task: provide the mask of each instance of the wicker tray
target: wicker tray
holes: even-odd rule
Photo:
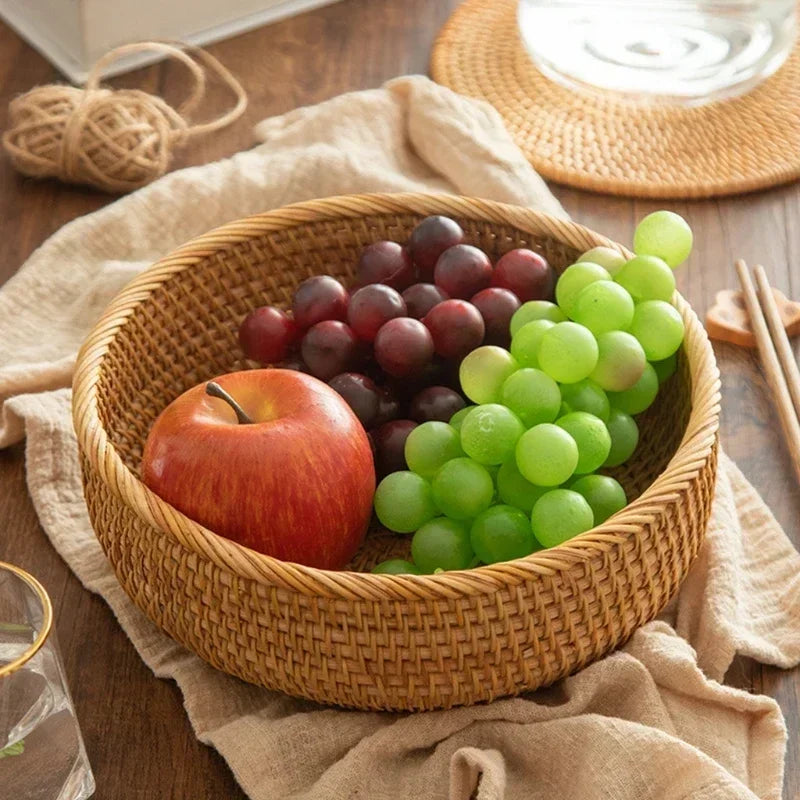
[[[659,103],[637,102],[608,91],[573,90],[551,80],[536,68],[522,41],[517,20],[519,0],[463,0],[445,25],[432,49],[431,74],[435,80],[461,94],[489,101],[498,111],[515,142],[543,177],[581,189],[633,197],[689,199],[735,194],[766,188],[800,178],[800,38],[783,66],[767,80],[740,97],[696,107],[683,107]]]
[[[676,299],[688,329],[676,376],[667,383],[641,425],[642,439],[633,461],[615,473],[635,501],[603,525],[560,546],[514,562],[433,576],[386,576],[317,570],[263,556],[209,532],[152,494],[138,479],[143,442],[158,412],[186,388],[218,374],[248,366],[238,358],[237,323],[250,308],[270,301],[287,305],[294,287],[311,274],[325,272],[349,278],[361,246],[378,239],[404,240],[416,222],[431,212],[454,216],[474,242],[495,257],[512,248],[532,245],[561,270],[586,248],[611,242],[581,226],[522,208],[466,198],[419,195],[346,196],[304,203],[229,224],[185,245],[133,281],[112,303],[81,349],[74,382],[74,420],[79,442],[87,503],[95,531],[127,594],[159,627],[214,666],[250,682],[322,702],[372,709],[431,709],[478,702],[535,689],[581,668],[624,642],[636,627],[653,618],[674,594],[704,539],[715,479],[719,399],[718,371],[705,332],[685,300]],[[364,569],[390,554],[407,553],[410,537],[372,534],[354,561],[354,568]]]

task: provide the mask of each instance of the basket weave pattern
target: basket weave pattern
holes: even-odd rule
[[[532,246],[561,270],[581,252],[599,244],[619,246],[575,224],[516,207],[465,198],[422,195],[368,195],[307,202],[226,225],[187,244],[133,281],[115,300],[83,345],[75,377],[73,404],[88,508],[96,533],[126,592],[159,627],[216,667],[251,682],[318,701],[362,708],[407,710],[445,708],[518,693],[551,683],[609,652],[660,611],[675,592],[703,540],[713,495],[719,406],[719,377],[705,332],[684,300],[676,300],[688,329],[677,375],[666,384],[641,426],[642,438],[633,460],[615,473],[635,501],[605,524],[558,547],[513,562],[434,576],[377,576],[355,572],[328,572],[282,562],[249,550],[207,531],[152,494],[138,479],[143,443],[156,416],[167,403],[196,383],[228,371],[254,366],[238,358],[237,325],[249,309],[268,302],[288,306],[294,288],[309,275],[325,272],[349,279],[362,246],[377,239],[405,240],[416,222],[432,212],[450,215],[460,221],[470,240],[495,258],[514,247]],[[369,534],[352,567],[364,570],[389,555],[407,554],[410,538],[375,530]]]
[[[542,176],[581,189],[633,197],[686,199],[738,194],[783,183],[800,178],[800,39],[782,67],[774,75],[742,96],[693,108],[636,101],[609,91],[574,90],[551,80],[536,68],[522,41],[517,18],[519,0],[463,0],[446,24],[434,45],[430,68],[433,79],[461,94],[488,101],[496,108],[518,146]],[[615,12],[623,20],[625,12]]]

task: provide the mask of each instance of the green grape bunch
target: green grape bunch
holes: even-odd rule
[[[472,404],[458,411],[446,422],[427,422],[416,427],[405,442],[408,470],[387,474],[375,492],[375,512],[381,524],[397,533],[412,533],[409,560],[392,558],[372,570],[381,574],[436,574],[521,558],[545,548],[557,546],[605,522],[628,504],[625,488],[606,471],[627,463],[634,455],[640,439],[640,416],[657,400],[660,388],[676,371],[685,330],[682,316],[673,304],[675,289],[674,270],[690,256],[693,240],[691,229],[679,215],[663,210],[644,217],[635,230],[631,260],[612,247],[593,247],[562,272],[555,285],[555,301],[533,300],[522,303],[510,317],[508,349],[487,343],[465,355],[459,367],[460,388]]]

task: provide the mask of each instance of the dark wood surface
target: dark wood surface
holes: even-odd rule
[[[103,601],[82,588],[50,546],[39,525],[26,492],[22,445],[0,452],[0,557],[29,569],[46,584],[57,610],[57,629],[67,673],[96,779],[98,800],[149,798],[244,798],[221,757],[195,739],[182,707],[181,694],[173,683],[156,679],[145,667]],[[197,142],[177,160],[176,166],[206,163],[252,145],[251,126],[257,120],[348,91],[378,86],[385,80],[401,74],[426,71],[433,39],[458,0],[343,0],[336,4],[216,44],[209,49],[242,79],[251,101],[244,119],[226,130]],[[669,207],[684,215],[695,231],[697,244],[689,269],[680,271],[679,288],[703,315],[719,289],[735,286],[734,258],[764,263],[774,283],[790,297],[800,297],[800,184],[748,196],[694,203],[652,203],[594,195],[554,185],[553,189],[573,218],[622,242],[630,242],[635,220],[656,207]],[[753,355],[722,346],[717,349],[723,376],[723,444],[763,495],[795,544],[800,546],[800,498],[761,373]],[[0,158],[0,282],[9,278],[40,243],[67,221],[100,207],[112,199],[99,193],[19,178]],[[785,798],[800,798],[800,671],[785,672],[738,658],[728,676],[728,683],[775,697],[783,708],[790,734],[786,767]],[[5,128],[7,103],[15,94],[59,78],[53,67],[0,22],[0,129]],[[165,62],[116,79],[112,85],[156,90],[177,103],[187,84],[181,66]],[[217,112],[226,100],[221,93],[211,95],[209,113]]]

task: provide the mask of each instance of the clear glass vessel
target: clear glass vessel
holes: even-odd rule
[[[689,105],[706,103],[743,93],[774,72],[785,61],[796,36],[796,0],[617,0],[519,0],[519,24],[522,38],[538,68],[553,80],[575,87],[612,90],[637,99]]]
[[[67,685],[52,625],[53,612],[49,597],[39,582],[19,568],[0,562],[0,797],[18,800],[84,800],[93,794],[95,785]]]

